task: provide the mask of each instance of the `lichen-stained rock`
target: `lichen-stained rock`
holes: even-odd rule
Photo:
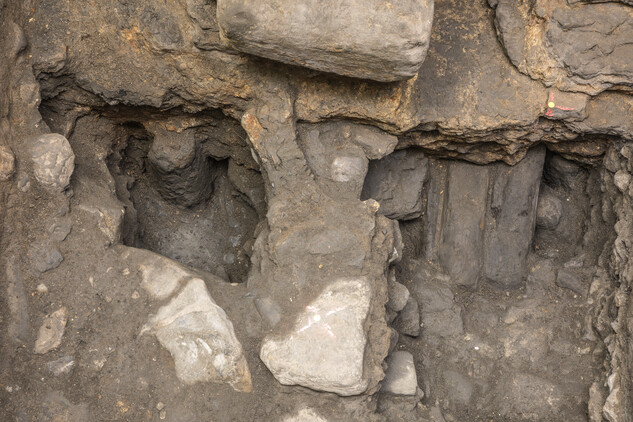
[[[52,133],[39,136],[32,141],[31,148],[31,157],[35,178],[43,185],[54,189],[60,191],[64,190],[69,184],[74,168],[74,161],[75,157],[71,147],[68,141],[63,135]]]
[[[252,384],[250,372],[240,344],[235,335],[232,324],[225,313],[213,300],[209,294],[203,280],[195,278],[187,282],[186,286],[169,303],[158,310],[157,314],[151,317],[143,332],[149,329],[157,337],[159,341],[173,356],[177,375],[180,380],[188,384],[204,381],[226,382],[239,392],[252,392]]]
[[[549,85],[554,84],[561,90],[584,92],[593,96],[612,87],[629,90],[633,83],[633,48],[630,43],[633,33],[633,11],[629,6],[612,2],[604,4],[572,4],[563,0],[539,0],[535,2],[504,0],[488,0],[495,9],[496,17],[495,22],[500,39],[511,61],[522,72]]]
[[[319,70],[358,78],[389,82],[409,78],[415,75],[423,62],[429,42],[433,11],[433,0],[406,0],[392,3],[379,0],[360,1],[356,0],[301,0],[289,2],[282,0],[219,0],[217,13],[221,36],[233,47],[244,52],[292,64],[296,64]]]
[[[380,203],[379,213],[392,219],[407,220],[419,217],[422,212],[422,192],[424,184],[428,177],[428,161],[421,151],[413,149],[407,149],[395,152],[379,160],[370,162],[369,169],[364,185],[362,199],[372,198]]]
[[[368,381],[364,372],[364,359],[367,337],[364,326],[370,308],[371,296],[371,289],[366,279],[337,279],[298,315],[292,331],[284,336],[270,336],[265,339],[260,352],[260,357],[279,382],[285,385],[300,385],[323,391],[333,392],[343,396],[360,394],[367,389]]]

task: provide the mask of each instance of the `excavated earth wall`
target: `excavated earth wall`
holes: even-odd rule
[[[633,6],[630,1],[498,0],[315,1],[311,0],[0,0],[0,419],[22,421],[200,421],[633,421]]]

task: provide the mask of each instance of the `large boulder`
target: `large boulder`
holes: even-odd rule
[[[333,392],[345,396],[360,394],[366,390],[369,382],[364,372],[364,358],[367,339],[364,326],[370,309],[371,287],[365,278],[337,280],[306,307],[304,312],[298,315],[292,331],[282,336],[270,336],[265,339],[260,352],[260,357],[279,382],[285,385],[302,385],[316,390]]]
[[[405,0],[397,2],[384,2],[380,0],[298,0],[289,2],[284,0],[218,0],[217,15],[221,37],[231,46],[240,51],[287,63],[358,78],[389,82],[410,78],[416,74],[424,60],[429,43],[433,11],[433,0]]]

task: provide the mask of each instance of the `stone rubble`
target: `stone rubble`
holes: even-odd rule
[[[63,307],[48,315],[44,318],[39,330],[39,333],[33,349],[34,353],[39,354],[44,354],[58,347],[61,343],[65,331],[67,320],[67,307]]]

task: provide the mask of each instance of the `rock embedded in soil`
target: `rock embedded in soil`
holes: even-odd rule
[[[218,0],[217,14],[221,37],[228,45],[240,51],[287,63],[358,78],[389,82],[410,78],[416,74],[424,60],[429,43],[433,11],[433,0],[408,0],[386,4],[378,0],[361,1],[355,0],[331,1],[301,0],[290,2],[279,0]]]
[[[388,307],[395,312],[399,312],[403,310],[407,304],[410,296],[410,293],[406,286],[394,280],[391,280],[388,285],[388,294],[389,300],[387,304]]]
[[[63,257],[58,248],[53,245],[52,243],[43,241],[43,242],[34,242],[29,249],[28,255],[34,268],[41,273],[57,268],[63,262]]]
[[[279,382],[285,385],[300,385],[321,391],[333,392],[343,396],[362,394],[369,385],[364,373],[364,357],[367,340],[364,324],[368,315],[371,298],[371,288],[365,278],[336,280],[299,314],[291,331],[284,336],[270,336],[265,338],[260,353],[261,359]]]
[[[15,171],[15,158],[13,153],[9,147],[5,145],[0,145],[0,182],[6,181],[11,178]]]
[[[536,227],[543,229],[553,229],[558,225],[563,211],[563,207],[560,199],[550,192],[545,192],[539,196],[536,217]]]
[[[559,269],[556,280],[556,285],[558,286],[572,291],[580,296],[584,296],[586,292],[586,287],[583,282],[581,276],[572,270],[566,269]]]
[[[381,391],[397,395],[415,395],[418,387],[415,365],[413,355],[407,351],[394,351],[387,359],[388,368],[384,379],[382,383]]]
[[[397,151],[379,160],[371,161],[363,189],[362,199],[372,198],[380,203],[379,213],[389,218],[399,220],[409,220],[421,217],[423,204],[422,193],[424,185],[428,178],[428,161],[421,151],[413,149],[406,149]]]
[[[406,306],[401,310],[399,314],[393,322],[393,326],[399,333],[414,337],[417,337],[420,333],[420,319],[419,306],[417,301],[414,297],[409,297]]]
[[[545,148],[539,146],[529,151],[526,157],[513,167],[502,164],[496,166],[496,177],[492,182],[492,188],[489,213],[486,223],[484,250],[483,276],[493,285],[502,288],[516,288],[522,284],[526,271],[526,261],[532,242],[536,219],[538,195],[545,157]]]
[[[39,354],[44,354],[56,348],[60,345],[64,334],[67,321],[67,309],[63,307],[45,317],[40,328],[38,337],[35,343],[34,349],[34,353]]]
[[[58,191],[62,191],[67,188],[70,182],[70,178],[74,170],[74,164],[75,156],[67,139],[62,135],[55,133],[40,135],[40,136],[32,140],[31,147],[31,159],[35,178],[43,185]]]
[[[227,383],[240,392],[252,392],[251,375],[240,343],[235,335],[233,326],[226,314],[213,300],[209,294],[203,280],[194,278],[187,281],[185,287],[166,305],[161,307],[156,315],[152,316],[143,331],[147,329],[154,333],[160,342],[173,356],[177,375],[180,380],[187,384],[210,381]]]

